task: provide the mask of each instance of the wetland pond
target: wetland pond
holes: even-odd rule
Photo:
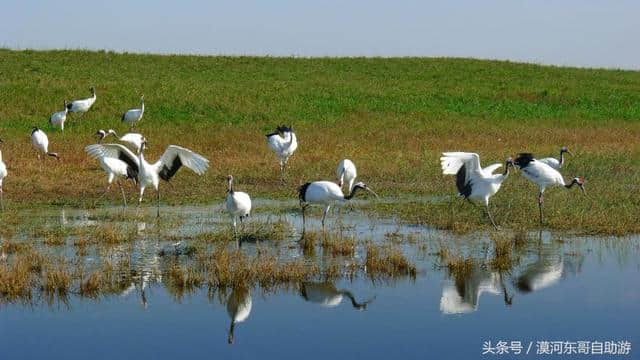
[[[51,210],[20,215],[31,222],[3,232],[0,282],[26,277],[24,287],[3,285],[0,301],[0,359],[88,359],[235,358],[324,359],[331,357],[381,359],[472,358],[535,358],[545,342],[630,342],[630,355],[602,355],[596,358],[637,358],[640,339],[640,237],[598,237],[573,235],[546,231],[522,233],[488,231],[465,235],[399,223],[394,218],[372,217],[356,207],[331,210],[326,233],[321,232],[318,208],[311,215],[306,235],[301,241],[301,218],[295,202],[257,201],[253,201],[257,211],[240,231],[241,242],[233,240],[229,219],[219,206],[162,208],[159,222],[154,218],[155,208],[141,210],[112,208],[85,210],[75,209]],[[510,346],[521,342],[523,349],[517,356],[511,346],[506,354],[482,354],[501,340]],[[588,356],[573,353],[572,358]],[[566,357],[555,353],[550,358]]]

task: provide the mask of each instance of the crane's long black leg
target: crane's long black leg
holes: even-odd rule
[[[160,216],[160,212],[159,214],[160,208],[160,194],[159,189],[156,191],[157,195],[157,218],[161,217]]]
[[[119,188],[120,188],[123,199],[123,207],[127,208],[126,207],[126,198],[125,194],[124,189],[121,182],[118,180],[117,180]]]
[[[539,194],[538,201],[539,207],[540,223],[542,226],[543,222],[543,194],[541,191]]]
[[[496,230],[498,230],[498,228],[495,222],[494,221],[489,209],[489,207],[490,206],[486,205],[486,212],[491,223]]]
[[[306,225],[306,217],[305,215],[306,205],[301,205],[302,212],[303,226],[302,232],[303,236],[304,236]]]
[[[281,175],[281,180],[283,184],[285,184],[287,183],[286,178],[286,163],[281,161],[280,163]]]

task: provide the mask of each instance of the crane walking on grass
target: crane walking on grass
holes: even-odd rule
[[[538,160],[539,162],[544,163],[556,170],[560,170],[564,163],[564,154],[566,153],[573,156],[573,154],[569,151],[568,147],[565,146],[560,149],[560,155],[558,159],[557,159],[553,157],[549,157]]]
[[[127,111],[123,114],[121,118],[122,122],[129,124],[132,129],[142,118],[144,113],[144,96],[141,96],[141,104],[140,108],[135,109],[131,109]]]
[[[117,133],[112,129],[105,131],[101,129],[96,133],[100,138],[101,141],[109,135],[112,135],[118,139],[118,140],[127,144],[134,147],[135,153],[139,152],[140,148],[142,145],[143,135],[138,133],[125,133],[122,137],[118,137]]]
[[[59,155],[56,153],[48,151],[49,141],[47,136],[42,130],[37,127],[33,127],[31,134],[31,140],[33,146],[37,152],[38,157],[39,161],[41,158],[41,154],[53,157],[59,160]]]
[[[575,176],[569,184],[566,184],[561,174],[556,170],[547,164],[535,159],[531,153],[520,153],[515,161],[515,165],[522,170],[522,175],[528,180],[536,184],[539,188],[538,203],[539,207],[540,223],[543,224],[543,193],[547,187],[557,186],[561,186],[568,189],[576,185],[582,190],[583,194],[586,194],[584,187],[584,178]]]
[[[266,135],[268,144],[278,157],[280,161],[281,178],[284,183],[285,181],[285,172],[286,164],[297,148],[298,144],[296,134],[293,132],[292,127],[278,126],[275,132]]]
[[[228,174],[228,186],[226,200],[226,209],[230,216],[232,223],[235,237],[237,234],[237,225],[236,220],[238,217],[241,223],[245,217],[249,216],[251,209],[251,200],[249,195],[244,192],[235,191],[233,188],[233,176]]]
[[[56,112],[53,113],[50,117],[50,124],[53,126],[57,126],[61,128],[61,131],[64,131],[64,125],[68,111],[67,104],[68,104],[66,100],[64,102],[64,106],[63,110]]]
[[[7,170],[6,165],[3,160],[1,149],[0,151],[0,208],[3,212],[4,211],[3,192],[3,181],[6,177],[8,174]],[[2,144],[4,140],[0,139],[0,144]]]
[[[137,173],[137,182],[139,189],[139,194],[138,205],[142,202],[144,191],[147,186],[153,186],[156,191],[157,197],[157,215],[159,218],[160,210],[160,198],[159,185],[160,179],[168,182],[182,166],[189,168],[197,174],[201,175],[205,173],[209,166],[209,161],[201,155],[197,154],[190,150],[176,145],[169,145],[160,159],[153,164],[148,163],[143,156],[148,142],[143,138],[142,144],[137,156],[124,146],[119,144],[99,144],[93,145],[93,153],[102,156],[106,156],[120,159],[128,164],[131,169],[126,171]]]
[[[446,175],[456,175],[456,185],[459,192],[459,195],[472,202],[482,203],[485,207],[486,213],[492,225],[497,229],[497,226],[489,210],[489,199],[498,192],[503,181],[508,177],[510,168],[515,164],[511,158],[507,159],[505,163],[505,171],[501,174],[493,174],[493,172],[503,165],[498,163],[482,168],[478,154],[465,152],[445,152],[440,159],[443,172]]]
[[[351,192],[354,182],[357,176],[357,171],[355,165],[350,159],[345,159],[339,162],[336,173],[338,180],[338,185],[342,188],[345,182],[348,184],[348,189],[349,193]]]
[[[96,91],[94,87],[91,87],[90,89],[92,96],[88,98],[80,100],[74,100],[66,105],[69,112],[74,113],[78,113],[81,115],[89,111],[89,110],[95,102],[97,97],[96,96]]]
[[[359,182],[354,185],[352,190],[349,195],[345,196],[342,191],[339,185],[330,181],[317,181],[306,183],[299,188],[299,199],[302,210],[303,222],[303,233],[304,233],[306,221],[305,218],[305,211],[307,206],[312,205],[323,205],[324,207],[322,222],[322,226],[324,230],[326,216],[331,206],[335,204],[343,204],[347,201],[352,199],[358,190],[364,190],[371,193],[377,197],[378,195],[363,182]]]

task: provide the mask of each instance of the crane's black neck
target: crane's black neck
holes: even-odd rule
[[[560,151],[559,164],[562,165],[564,161],[564,155],[565,151],[563,149]]]
[[[359,185],[355,185],[351,191],[350,191],[349,195],[345,196],[344,197],[345,200],[351,200],[354,196],[355,195],[357,190],[364,189]]]
[[[569,189],[573,187],[575,185],[579,183],[575,180],[577,179],[573,179],[569,184],[564,184],[565,188]]]
[[[509,162],[506,162],[505,165],[505,169],[503,173],[503,176],[506,177],[509,175],[510,167],[511,166]]]
[[[234,193],[233,186],[233,181],[231,178],[228,182],[228,192],[229,194],[233,194]]]
[[[350,299],[351,303],[354,308],[359,310],[364,309],[366,309],[368,302],[359,303],[355,298],[351,292],[346,290],[342,290],[338,292],[341,293],[339,294],[346,296]]]

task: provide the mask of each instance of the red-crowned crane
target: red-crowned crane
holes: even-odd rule
[[[342,204],[352,199],[358,190],[365,190],[377,197],[378,195],[363,182],[359,182],[354,185],[352,190],[349,195],[345,196],[342,191],[339,185],[330,181],[317,181],[306,183],[299,188],[299,198],[302,209],[303,223],[303,234],[305,227],[305,211],[307,206],[312,205],[324,205],[324,210],[322,220],[322,226],[324,230],[326,216],[331,206],[335,204]]]
[[[92,96],[88,98],[80,100],[74,100],[66,105],[69,112],[74,113],[78,113],[81,115],[89,111],[89,110],[95,102],[97,97],[96,96],[96,91],[94,87],[91,87],[90,89]]]
[[[56,153],[48,151],[49,141],[47,135],[40,129],[34,126],[31,134],[31,138],[32,144],[36,151],[37,151],[38,159],[40,159],[42,155],[47,155],[59,159],[59,155]]]
[[[132,128],[142,119],[144,112],[144,96],[141,96],[141,100],[140,98],[141,103],[140,108],[135,109],[131,109],[123,113],[122,117],[121,118],[122,122],[129,124]]]
[[[503,182],[509,175],[509,170],[514,164],[513,160],[510,158],[505,161],[505,171],[501,174],[494,174],[492,173],[502,165],[498,163],[493,164],[485,168],[481,167],[478,154],[465,152],[445,152],[440,159],[443,172],[446,175],[456,175],[456,185],[459,191],[459,195],[472,202],[480,203],[484,205],[488,217],[492,225],[497,229],[497,226],[489,210],[489,199],[498,192]]]
[[[357,171],[355,166],[353,162],[349,159],[345,159],[339,162],[336,173],[338,180],[338,185],[342,188],[345,183],[348,185],[349,194],[350,193],[354,183],[357,176]]]
[[[278,126],[275,132],[266,135],[268,145],[278,157],[280,162],[281,178],[284,183],[285,181],[285,171],[286,165],[289,159],[294,153],[298,146],[296,134],[293,132],[292,127]]]
[[[233,190],[233,176],[229,174],[227,178],[228,182],[228,187],[226,199],[226,209],[230,216],[232,222],[234,233],[237,237],[237,218],[239,218],[241,223],[245,217],[249,216],[251,209],[251,201],[250,197],[247,193]]]
[[[64,106],[63,110],[55,112],[51,115],[49,120],[51,125],[53,126],[57,126],[61,128],[61,131],[64,131],[64,123],[65,123],[68,111],[67,105],[67,101],[65,99],[64,101]]]
[[[584,187],[584,178],[575,176],[569,184],[566,184],[561,174],[556,170],[550,166],[535,159],[531,153],[520,153],[515,161],[515,165],[522,170],[522,175],[528,180],[538,185],[539,189],[538,199],[540,219],[540,223],[543,224],[543,193],[547,187],[560,186],[569,189],[577,184],[584,194],[586,194]]]
[[[120,141],[134,147],[135,153],[139,152],[144,136],[138,133],[127,133],[120,137],[117,134],[113,129],[109,129],[108,131],[100,130],[96,133],[100,138],[102,140],[109,135],[113,135],[115,137]]]
[[[4,212],[3,193],[3,189],[2,184],[3,186],[3,181],[6,177],[8,174],[7,170],[6,165],[3,160],[2,153],[0,149],[0,207]],[[2,144],[4,140],[0,139],[0,144]]]
[[[558,170],[562,167],[565,161],[564,160],[564,154],[566,153],[573,156],[573,154],[569,151],[568,147],[565,146],[560,149],[560,155],[558,159],[557,159],[553,157],[549,157],[538,160],[539,161],[546,164],[555,169]]]

